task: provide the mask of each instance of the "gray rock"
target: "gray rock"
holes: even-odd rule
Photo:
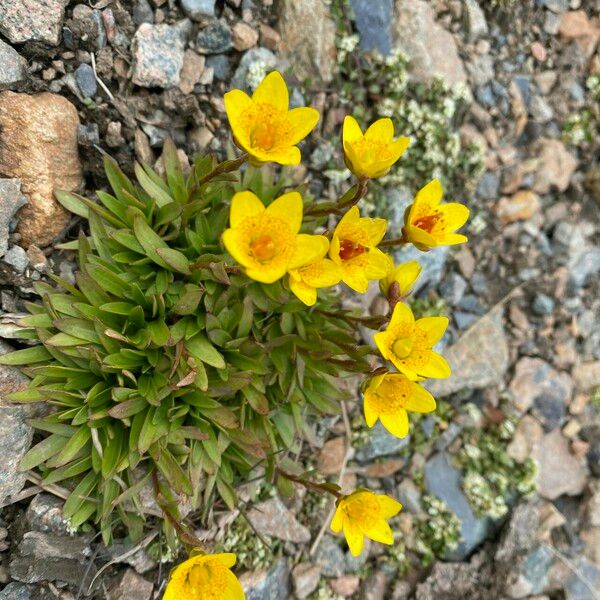
[[[0,600],[31,600],[32,596],[29,590],[29,587],[21,583],[15,582],[10,582],[0,593]]]
[[[82,63],[77,68],[74,73],[78,88],[84,98],[92,98],[97,92],[97,82],[92,67],[86,63]]]
[[[21,192],[21,180],[16,178],[12,179],[6,179],[0,178],[0,257],[4,256],[8,248],[8,242],[9,228],[11,221],[19,209],[27,203],[27,199]]]
[[[542,0],[542,1],[546,8],[547,8],[555,13],[561,13],[569,10],[569,0]]]
[[[461,521],[461,540],[457,548],[446,557],[451,560],[463,560],[490,534],[493,522],[490,518],[477,518],[474,514],[468,501],[462,490],[461,483],[462,475],[460,471],[451,466],[448,457],[445,453],[437,453],[425,464],[425,484],[428,492],[442,499],[446,504],[458,517]]]
[[[554,395],[541,393],[534,400],[533,408],[531,412],[542,424],[545,431],[551,431],[556,428],[562,426],[565,420],[567,407],[563,399]]]
[[[553,119],[554,115],[554,110],[547,100],[542,96],[537,94],[532,97],[529,108],[529,111],[534,120],[541,124],[547,123]]]
[[[500,183],[500,176],[499,172],[493,171],[486,171],[481,178],[477,185],[476,194],[481,198],[485,200],[494,200],[498,199]]]
[[[39,41],[55,46],[59,43],[62,24],[64,17],[65,8],[70,0],[0,0],[0,32],[12,43],[22,43],[30,41]]]
[[[152,8],[148,1],[149,0],[135,0],[132,16],[135,24],[140,25],[143,23],[154,23],[154,13]]]
[[[401,439],[394,436],[387,431],[379,421],[369,431],[369,437],[367,443],[363,446],[357,449],[356,458],[359,462],[367,462],[379,457],[395,454],[408,445],[410,436]]]
[[[199,31],[196,40],[196,50],[203,54],[220,54],[231,50],[233,46],[232,35],[231,29],[224,21],[218,20],[214,20],[206,27]]]
[[[475,563],[446,563],[437,560],[426,580],[417,586],[415,600],[459,600],[465,598],[478,599],[487,597],[483,589],[482,582],[489,583],[485,575],[480,573],[481,561]]]
[[[421,502],[421,492],[412,479],[404,478],[397,487],[396,498],[403,505],[403,509],[415,515],[422,515],[424,514]]]
[[[316,550],[314,560],[321,568],[323,576],[328,577],[339,577],[343,575],[345,570],[344,565],[344,553],[340,547],[330,535],[324,535],[319,544]]]
[[[476,0],[464,0],[464,12],[470,41],[474,41],[488,34],[488,25],[483,11]]]
[[[3,261],[13,267],[14,270],[19,273],[23,273],[27,267],[29,263],[29,259],[25,250],[19,246],[15,245],[10,248],[5,254],[3,258]]]
[[[538,293],[534,298],[532,305],[533,312],[538,315],[542,316],[549,315],[553,313],[555,304],[554,299],[543,293]]]
[[[299,563],[292,571],[292,578],[294,590],[297,598],[302,599],[307,598],[318,586],[321,576],[321,566],[308,563]]]
[[[214,78],[220,81],[227,81],[230,77],[230,60],[228,56],[223,54],[206,57],[206,68],[212,68],[214,73]]]
[[[452,315],[457,325],[458,329],[462,330],[466,329],[472,325],[477,321],[478,317],[476,314],[469,313],[461,311],[455,311]]]
[[[87,148],[91,148],[94,145],[99,145],[100,141],[98,124],[94,123],[89,123],[87,124],[80,124],[78,127],[77,137],[78,139],[78,144]]]
[[[215,0],[181,0],[181,6],[186,15],[192,19],[197,20],[201,20],[202,18],[215,16]]]
[[[431,380],[427,383],[427,387],[435,397],[442,397],[463,389],[479,389],[489,386],[502,385],[509,361],[509,352],[503,324],[502,308],[496,308],[477,321],[461,336],[457,342],[443,352],[452,369],[452,375],[449,379]]]
[[[467,281],[457,273],[451,273],[440,286],[440,292],[443,298],[452,305],[456,305],[459,304],[467,288]]]
[[[136,31],[132,45],[133,57],[133,71],[132,80],[134,84],[144,87],[157,87],[168,88],[178,86],[180,79],[180,74],[183,63],[186,41],[189,34],[191,24],[187,19],[175,25],[160,24],[156,25],[144,23]]]
[[[118,585],[109,592],[108,600],[151,600],[153,591],[153,584],[139,575],[133,569],[127,569],[123,575]]]
[[[276,497],[256,505],[249,511],[247,517],[257,531],[261,534],[283,540],[298,543],[304,543],[310,540],[310,532],[306,527],[299,523],[291,511]]]
[[[46,533],[52,533],[60,535],[68,535],[69,531],[68,522],[63,515],[63,500],[47,493],[40,493],[33,498],[26,512],[25,518],[30,528],[35,531]]]
[[[594,276],[600,272],[600,246],[594,246],[585,250],[574,260],[570,266],[570,274],[569,285],[576,290],[582,287]]]
[[[418,81],[429,81],[435,77],[439,77],[449,86],[466,82],[466,74],[461,60],[459,56],[456,43],[452,35],[436,22],[433,5],[423,0],[396,0],[395,7],[395,16],[392,25],[392,36],[394,47],[405,53],[411,61],[410,73],[412,78]]]
[[[492,56],[488,54],[475,56],[471,62],[466,63],[467,70],[472,84],[477,87],[484,86],[494,78],[494,62]],[[489,100],[485,99],[484,103],[489,103]]]
[[[360,46],[365,50],[377,50],[384,56],[390,53],[392,41],[391,38],[391,25],[393,18],[393,0],[381,0],[377,3],[370,0],[352,0],[352,5],[356,19],[356,24],[360,37]]]
[[[513,598],[522,598],[540,594],[544,589],[548,581],[548,572],[554,560],[554,555],[549,547],[545,545],[540,545],[525,557],[518,567],[518,571],[512,575],[512,581],[510,581],[508,589],[509,596]]]
[[[246,600],[287,600],[290,596],[290,571],[286,560],[282,558],[278,560],[271,569],[243,574],[239,579],[246,595]]]
[[[597,592],[600,588],[600,568],[596,565],[585,558],[579,557],[575,562],[577,571],[571,574],[565,583],[566,600],[597,600],[598,597]]]
[[[22,57],[11,46],[0,40],[0,91],[10,89],[25,80],[27,72],[27,61]]]
[[[515,560],[515,558],[529,551],[536,542],[536,534],[540,519],[540,514],[533,502],[519,504],[513,512],[509,523],[496,550],[495,557],[496,561],[507,563]]]
[[[258,78],[249,76],[256,71],[260,72],[260,79],[277,66],[277,57],[271,51],[264,48],[252,48],[244,54],[236,70],[231,82],[230,89],[237,88],[250,92],[254,90],[259,81],[256,81]]]

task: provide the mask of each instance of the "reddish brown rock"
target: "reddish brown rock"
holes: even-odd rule
[[[339,437],[327,441],[321,450],[318,459],[317,468],[320,473],[324,475],[331,475],[339,473],[343,464],[346,451],[346,443],[344,437]]]
[[[589,18],[584,10],[572,11],[562,13],[559,18],[558,32],[561,37],[568,39],[573,39],[591,36],[597,39],[600,35],[600,27],[597,21]]]
[[[253,47],[257,44],[259,37],[259,33],[249,25],[240,20],[232,29],[233,43],[235,49],[239,51],[243,51]]]
[[[82,171],[78,155],[77,134],[79,120],[76,108],[66,98],[50,93],[31,95],[6,92],[0,93],[0,176],[21,179],[21,190],[29,201],[19,214],[18,230],[22,237],[22,245],[28,247],[31,243],[41,247],[48,245],[66,226],[70,218],[69,213],[60,206],[54,197],[54,190],[78,191],[82,184]]]
[[[553,187],[564,192],[568,187],[572,176],[577,166],[577,160],[565,147],[559,140],[544,138],[540,140],[538,148],[538,166],[534,175],[534,183],[533,187],[536,192],[543,194],[548,193]]]
[[[496,213],[502,223],[506,224],[522,220],[528,220],[539,211],[540,203],[538,195],[534,192],[530,190],[520,190],[510,197],[501,198],[496,207]]]

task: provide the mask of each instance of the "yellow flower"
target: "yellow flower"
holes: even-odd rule
[[[467,242],[467,237],[463,235],[454,233],[459,228],[465,224],[469,216],[469,210],[465,205],[458,203],[452,203],[440,204],[443,194],[443,189],[441,183],[434,179],[419,191],[405,213],[404,222],[404,229],[407,239],[422,251],[441,245],[453,245]]]
[[[408,379],[405,375],[396,373],[389,373],[372,378],[364,396],[364,415],[368,426],[372,428],[379,418],[384,427],[393,435],[399,438],[403,438],[408,434],[409,426],[407,412],[428,413],[434,411],[436,407],[436,402],[432,395],[417,383]]]
[[[389,545],[393,544],[393,533],[386,520],[398,514],[402,508],[401,503],[385,495],[379,495],[367,490],[360,489],[347,496],[344,496],[338,500],[335,514],[331,523],[331,530],[337,533],[343,531],[350,550],[353,556],[359,556],[363,548],[365,536],[375,541]]]
[[[447,378],[450,374],[450,367],[444,358],[431,349],[442,337],[448,324],[448,319],[444,317],[425,317],[415,321],[412,311],[406,304],[399,302],[395,307],[390,321],[386,330],[375,334],[374,340],[383,357],[392,362],[399,371],[411,379],[416,380],[423,377],[436,378]]]
[[[370,126],[364,134],[356,120],[351,116],[346,116],[343,125],[343,144],[346,166],[358,177],[377,178],[386,174],[390,168],[401,156],[409,145],[410,137],[400,137],[394,141],[394,127],[390,118],[379,119]]]
[[[292,292],[306,305],[311,306],[315,304],[317,299],[317,288],[321,288],[333,286],[340,282],[341,278],[341,274],[339,266],[331,260],[324,257],[329,247],[329,243],[323,236],[319,236],[327,242],[324,246],[322,254],[314,261],[304,266],[289,271],[289,285]]]
[[[245,594],[239,581],[230,569],[236,562],[235,554],[197,555],[177,566],[172,572],[162,600],[244,600]]]
[[[392,284],[397,283],[398,287],[398,298],[406,297],[412,290],[422,270],[422,268],[417,261],[410,261],[394,266],[393,260],[390,257],[390,269],[387,276],[379,281],[381,293],[387,296],[389,288]]]
[[[279,72],[273,71],[267,75],[256,89],[251,98],[242,90],[234,89],[224,95],[225,107],[236,144],[250,155],[252,163],[258,166],[266,162],[274,162],[284,165],[296,165],[300,163],[301,155],[296,145],[310,133],[320,119],[318,111],[309,107],[302,107],[288,110],[289,98],[286,83]]]
[[[248,277],[264,283],[271,283],[283,277],[288,270],[298,268],[313,261],[327,251],[328,241],[326,237],[299,233],[302,221],[303,203],[300,194],[296,192],[287,193],[276,199],[266,208],[258,197],[249,191],[235,193],[232,199],[230,213],[230,228],[224,231],[222,239],[227,250],[238,263],[243,266]]]
[[[369,280],[377,280],[385,277],[389,269],[389,259],[377,246],[385,234],[387,223],[386,219],[360,217],[359,208],[354,205],[343,217],[338,224],[332,237],[329,252],[330,258],[340,267],[342,275],[342,281],[357,292],[362,293],[366,292]]]

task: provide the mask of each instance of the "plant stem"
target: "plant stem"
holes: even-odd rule
[[[241,167],[248,158],[248,153],[245,153],[236,159],[225,161],[219,164],[210,172],[200,179],[196,187],[198,187],[210,181],[219,175],[226,173],[235,171]]]
[[[380,242],[379,247],[390,247],[402,245],[409,243],[409,241],[404,228],[402,230],[402,236],[398,238],[391,239]]]
[[[360,177],[356,185],[356,190],[352,197],[345,201],[339,203],[330,209],[324,208],[318,208],[318,205],[308,209],[304,212],[305,216],[322,216],[337,212],[345,208],[353,206],[358,203],[360,199],[364,197],[367,191],[369,178],[362,176],[364,177]]]
[[[311,489],[320,493],[328,493],[334,495],[338,499],[342,498],[343,496],[339,491],[335,491],[325,484],[319,484],[315,482],[298,477],[284,471],[280,467],[276,467],[276,472],[280,475],[291,481],[299,484],[308,489]]]

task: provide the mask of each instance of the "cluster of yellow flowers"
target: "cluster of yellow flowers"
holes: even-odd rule
[[[435,399],[418,383],[427,378],[444,378],[450,375],[448,363],[432,349],[443,335],[448,323],[446,317],[427,317],[416,320],[409,306],[403,302],[420,274],[420,267],[416,260],[395,266],[392,258],[380,249],[387,227],[386,219],[362,217],[357,204],[366,191],[367,180],[384,176],[407,148],[410,140],[406,137],[395,138],[392,119],[383,118],[370,125],[364,134],[354,117],[348,115],[344,120],[342,138],[346,165],[357,178],[356,193],[348,200],[339,201],[335,212],[347,209],[331,233],[314,234],[300,233],[303,222],[304,202],[299,192],[286,193],[265,206],[259,197],[249,191],[236,192],[231,201],[230,226],[222,235],[223,245],[249,278],[267,284],[286,278],[287,287],[306,305],[311,306],[317,302],[317,289],[344,283],[356,292],[365,293],[371,281],[379,281],[381,291],[388,298],[392,312],[387,328],[375,335],[375,342],[383,358],[391,362],[398,371],[378,374],[370,379],[364,392],[364,414],[367,425],[372,428],[378,419],[388,431],[398,437],[407,436],[409,428],[407,411],[426,413],[436,409]],[[241,90],[232,90],[224,95],[225,107],[235,141],[255,167],[271,161],[285,166],[299,164],[301,157],[297,144],[311,132],[319,120],[319,112],[309,107],[289,109],[288,88],[279,72],[270,72],[251,97]],[[424,252],[436,246],[463,243],[468,238],[454,232],[468,220],[469,211],[464,205],[456,203],[441,204],[443,190],[439,181],[433,180],[419,191],[404,215],[403,237],[383,245],[411,243]],[[347,496],[337,494],[337,508],[330,528],[335,532],[343,532],[353,556],[361,553],[365,537],[386,544],[393,544],[393,535],[387,520],[401,511],[402,505],[390,497],[360,489]],[[244,597],[241,586],[230,570],[236,558],[229,554],[198,554],[176,568],[173,572],[164,598],[237,600]]]

